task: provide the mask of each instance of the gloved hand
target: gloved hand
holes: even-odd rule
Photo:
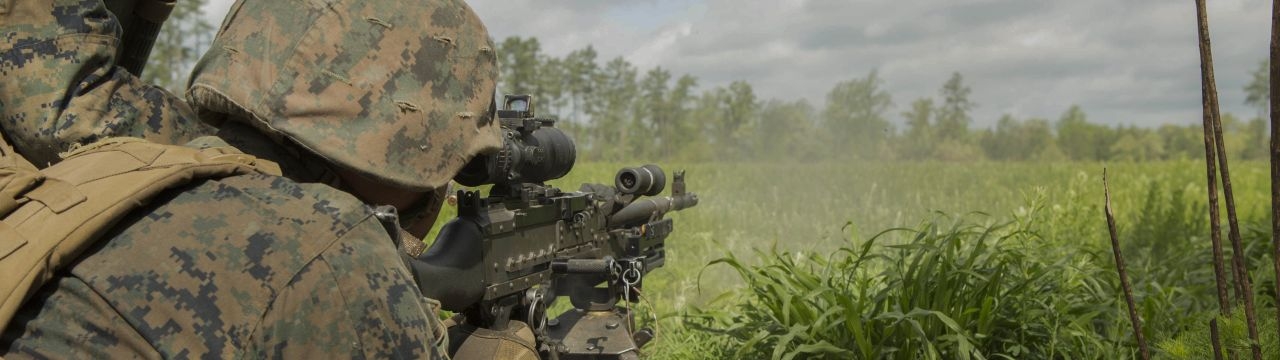
[[[510,321],[507,329],[500,331],[481,328],[465,323],[463,316],[459,315],[444,322],[448,328],[449,352],[453,360],[483,360],[496,359],[539,360],[534,334],[526,323],[514,320]]]

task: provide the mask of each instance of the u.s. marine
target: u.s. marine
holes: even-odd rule
[[[283,177],[257,173],[202,180],[165,192],[125,218],[26,303],[0,337],[0,355],[5,358],[342,357],[365,358],[420,358],[441,356],[436,316],[400,259],[393,234],[407,229],[419,236],[431,226],[449,180],[471,157],[500,146],[499,130],[492,114],[497,67],[492,40],[476,15],[462,1],[242,0],[233,5],[209,51],[195,68],[185,102],[143,83],[112,64],[118,25],[99,0],[5,1],[0,28],[0,129],[22,155],[42,166],[57,162],[57,154],[72,146],[116,135],[200,148],[227,146],[278,164]]]

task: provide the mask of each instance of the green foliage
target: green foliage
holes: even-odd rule
[[[1094,124],[1080,107],[1072,106],[1056,121],[1002,117],[992,129],[971,130],[972,90],[956,72],[941,85],[937,98],[916,99],[902,112],[900,132],[884,114],[893,103],[876,71],[835,84],[821,105],[761,98],[746,80],[703,89],[696,77],[659,68],[639,69],[620,57],[603,63],[591,45],[557,58],[543,53],[535,38],[508,38],[500,43],[501,92],[534,94],[541,114],[557,116],[578,142],[584,161],[678,160],[690,163],[690,188],[703,196],[701,206],[673,216],[681,228],[668,244],[668,266],[646,279],[646,292],[655,304],[642,307],[658,317],[641,322],[659,328],[660,337],[645,350],[657,358],[1129,358],[1135,351],[1102,227],[1097,161],[1110,161],[1114,174],[1131,174],[1113,179],[1125,252],[1148,339],[1160,344],[1161,356],[1204,359],[1208,320],[1218,313],[1204,217],[1203,140],[1199,123],[1145,128]],[[1265,266],[1269,245],[1265,163],[1233,162],[1247,252],[1264,326],[1269,327],[1276,279]],[[179,91],[190,68],[214,30],[197,15],[203,0],[180,3],[154,48],[145,79]],[[1224,113],[1227,147],[1232,161],[1266,157],[1266,124],[1259,118],[1244,122]],[[620,164],[584,162],[560,186],[571,190],[581,181],[607,182]],[[1265,110],[1265,71],[1254,70],[1247,103]],[[1228,342],[1239,349],[1243,337],[1239,320],[1223,320]],[[955,213],[982,211],[1001,217],[930,218],[934,210]],[[933,219],[914,227],[870,234],[861,230],[901,227],[921,218]],[[842,241],[830,241],[833,225],[849,222]],[[753,258],[739,258],[730,251],[764,248]],[[700,269],[691,265],[713,262],[724,265]],[[1276,340],[1264,336],[1263,345],[1272,350]],[[830,159],[856,159],[848,163],[830,163]],[[968,161],[958,166],[939,161]]]
[[[750,82],[738,80],[724,86],[700,89],[698,78],[689,74],[674,74],[665,68],[639,69],[620,56],[602,64],[595,49],[589,45],[558,58],[544,53],[537,38],[508,37],[497,44],[501,71],[498,91],[503,94],[529,94],[535,96],[540,114],[562,120],[559,126],[573,133],[584,159],[613,161],[637,157],[685,161],[730,160],[824,161],[833,159],[978,161],[983,160],[1014,161],[1072,160],[1087,161],[1141,161],[1202,158],[1201,125],[1164,125],[1156,129],[1118,126],[1112,127],[1089,122],[1084,110],[1073,105],[1051,126],[1043,119],[1020,120],[1010,115],[1003,115],[992,129],[972,129],[972,88],[955,72],[939,87],[938,99],[920,98],[910,103],[902,113],[900,130],[884,115],[894,103],[876,69],[870,70],[865,77],[836,82],[821,107],[798,102],[759,98]],[[143,79],[181,94],[191,67],[212,38],[214,27],[200,16],[199,10],[208,0],[181,1],[160,33]],[[1266,123],[1259,117],[1242,126],[1229,114],[1223,114],[1231,159],[1262,159],[1267,155]],[[1265,61],[1251,73],[1246,103],[1265,111],[1268,91]]]
[[[1242,129],[1244,142],[1242,145],[1241,157],[1251,159],[1263,159],[1268,158],[1269,142],[1270,135],[1267,123],[1262,117],[1255,117]]]
[[[988,130],[982,133],[980,140],[980,144],[987,156],[994,160],[1041,160],[1059,155],[1061,151],[1056,148],[1051,127],[1047,120],[1039,119],[1032,119],[1022,123],[1009,115],[1005,115],[998,122],[994,130]]]
[[[760,123],[755,130],[752,148],[757,151],[757,157],[768,160],[783,161],[790,159],[815,158],[821,156],[812,144],[815,139],[825,137],[827,133],[818,131],[813,121],[816,111],[808,102],[801,100],[790,102],[786,102],[774,99],[764,103],[760,115]],[[792,136],[778,136],[781,134],[795,134]]]
[[[753,267],[732,256],[711,262],[732,266],[748,286],[723,299],[746,298],[727,307],[728,311],[708,310],[694,312],[707,330],[722,334],[726,348],[737,349],[737,358],[924,359],[971,359],[1102,358],[1130,352],[1124,343],[1121,321],[1108,285],[1108,270],[1092,263],[1095,253],[1051,245],[1035,233],[1035,222],[983,225],[964,220],[935,219],[914,229],[894,229],[862,242],[853,241],[830,255],[802,252],[759,252],[762,263]],[[904,243],[894,240],[905,235]]]
[[[914,101],[911,105],[909,110],[902,113],[907,126],[905,137],[916,141],[902,141],[897,143],[897,152],[903,157],[909,159],[925,159],[932,156],[934,148],[935,131],[931,123],[935,110],[933,100],[928,98],[922,98]]]
[[[884,83],[873,69],[865,78],[837,83],[827,95],[827,104],[822,113],[822,125],[829,138],[825,139],[835,146],[831,149],[835,154],[847,154],[860,158],[883,158],[882,147],[893,132],[884,114],[892,103],[890,94],[882,88]],[[793,134],[804,135],[802,132]]]
[[[1260,62],[1258,67],[1254,70],[1250,72],[1250,81],[1244,88],[1246,95],[1245,104],[1252,106],[1258,109],[1258,118],[1264,117],[1269,112],[1270,94],[1270,74],[1269,70],[1270,66],[1269,60],[1264,59]]]
[[[1235,311],[1227,316],[1209,316],[1203,319],[1181,336],[1163,340],[1157,344],[1157,348],[1170,359],[1182,360],[1205,359],[1214,359],[1211,331],[1209,323],[1210,319],[1217,319],[1219,334],[1219,346],[1223,349],[1222,358],[1227,358],[1230,353],[1246,356],[1251,352],[1250,347],[1252,343],[1248,335],[1246,320],[1242,311]],[[1264,355],[1280,353],[1280,339],[1275,331],[1269,331],[1277,328],[1273,309],[1259,309],[1258,313],[1259,343]]]
[[[1060,118],[1056,124],[1056,129],[1058,136],[1058,143],[1062,150],[1072,159],[1097,161],[1108,159],[1110,154],[1110,144],[1114,135],[1107,127],[1089,122],[1083,110],[1078,106],[1071,106]]]
[[[499,45],[499,60],[504,66],[500,67],[502,81],[501,86],[502,91],[512,94],[531,94],[544,95],[538,92],[543,86],[538,85],[546,85],[559,82],[543,81],[538,74],[542,72],[548,72],[549,68],[539,54],[541,47],[539,41],[535,38],[508,37]]]
[[[632,141],[631,136],[639,136],[633,133],[636,122],[632,114],[634,108],[632,103],[637,97],[638,90],[636,82],[637,70],[629,63],[620,57],[608,62],[600,73],[594,93],[597,100],[587,113],[592,119],[589,132],[593,135],[590,144],[595,151],[582,153],[588,157],[602,157],[607,159],[622,158],[632,146],[627,146]]]
[[[749,156],[752,150],[747,142],[742,140],[755,131],[753,127],[757,123],[759,111],[759,103],[751,85],[744,81],[736,81],[731,83],[723,93],[722,102],[718,108],[717,115],[712,119],[713,138],[720,151],[735,155],[739,158]]]
[[[953,73],[940,89],[939,94],[943,100],[942,104],[937,110],[937,117],[936,122],[938,139],[944,141],[949,140],[960,141],[967,140],[969,130],[968,126],[973,121],[968,112],[977,105],[968,98],[972,90],[964,84],[962,75],[958,73]]]
[[[1134,359],[1136,349],[1112,260],[1102,211],[1101,164],[1085,162],[979,162],[975,163],[851,161],[835,163],[769,162],[662,163],[667,170],[688,169],[689,188],[703,199],[697,208],[671,214],[678,229],[667,241],[667,265],[646,277],[645,297],[637,319],[659,331],[656,340],[643,350],[650,359],[773,358],[774,345],[795,328],[788,350],[800,358],[821,357],[816,351],[844,353],[818,344],[822,341],[856,354],[864,351],[853,341],[840,341],[852,332],[818,331],[849,316],[845,313],[821,318],[844,295],[866,310],[857,316],[872,337],[902,316],[895,332],[904,339],[871,349],[889,358],[907,358],[905,341],[921,352],[931,347],[943,358],[953,358],[963,339],[990,360],[1021,345],[1017,359],[1036,359],[1051,351],[1057,359]],[[1205,325],[1218,311],[1209,245],[1202,157],[1180,161],[1107,164],[1123,249],[1147,340],[1153,345],[1185,337],[1206,336]],[[1252,270],[1260,319],[1274,317],[1269,248],[1269,166],[1262,161],[1237,161],[1232,166],[1247,258]],[[571,190],[581,183],[608,181],[623,163],[582,162],[568,177],[552,183]],[[980,317],[983,300],[995,303],[994,319],[1017,319],[1017,326]],[[745,336],[768,331],[757,347],[744,349],[745,339],[732,336],[730,328]],[[859,267],[852,264],[867,244],[872,248]],[[953,331],[936,314],[946,315],[963,330]],[[722,258],[737,260],[738,268],[725,263],[701,266]],[[972,213],[960,219],[940,217],[936,213]],[[911,320],[932,332],[917,336]],[[1003,287],[1004,294],[985,300],[979,299]],[[1172,357],[1165,350],[1153,348],[1156,358]],[[1263,320],[1262,335],[1276,330]],[[804,304],[820,311],[805,312],[794,307]],[[804,291],[824,287],[830,288],[814,295]],[[755,291],[778,293],[777,299]],[[987,276],[1002,267],[1001,276]],[[879,331],[867,324],[886,325]]]
[[[1055,123],[1044,119],[1018,119],[1006,113],[989,129],[971,129],[976,102],[971,97],[973,90],[960,73],[953,73],[940,86],[936,98],[914,99],[901,114],[900,129],[886,115],[894,103],[876,69],[862,77],[839,81],[828,92],[821,106],[759,97],[750,83],[740,80],[722,86],[700,89],[697,77],[687,74],[677,75],[662,67],[639,69],[620,56],[602,64],[591,45],[559,57],[543,54],[536,38],[511,37],[498,44],[502,71],[500,92],[534,94],[542,115],[559,117],[561,126],[572,132],[585,159],[611,161],[638,157],[688,161],[742,161],[759,160],[816,162],[830,160],[938,160],[951,162],[1076,160],[1081,161],[1146,161],[1202,158],[1201,125],[1164,125],[1158,128],[1102,125],[1091,121],[1080,106],[1069,107]],[[1243,126],[1229,114],[1223,114],[1231,159],[1261,159],[1267,155],[1266,125],[1259,118]],[[1265,89],[1256,84],[1247,88],[1253,106],[1265,106]]]
[[[176,94],[184,93],[192,67],[212,41],[214,27],[202,17],[201,8],[206,4],[207,0],[178,1],[166,22],[162,27],[143,72],[142,79],[147,82],[167,89]]]

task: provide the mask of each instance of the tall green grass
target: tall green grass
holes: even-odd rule
[[[774,247],[753,250],[754,257],[741,257],[742,249],[710,262],[709,269],[728,267],[743,285],[686,314],[686,327],[708,333],[721,352],[735,358],[810,359],[1136,359],[1136,348],[1106,241],[1099,182],[1086,172],[1055,188],[1037,187],[1021,192],[1022,205],[1003,215],[973,214],[957,218],[935,215],[914,226],[892,229],[863,239],[851,230],[846,241],[829,249],[802,250]],[[1121,202],[1121,234],[1147,339],[1160,344],[1157,358],[1207,358],[1207,321],[1217,313],[1203,187],[1181,172],[1129,172]],[[1258,194],[1248,194],[1244,236],[1260,305],[1259,316],[1273,316],[1268,234],[1258,213]],[[1223,319],[1225,343],[1240,350],[1249,347],[1238,321]],[[1245,170],[1246,188],[1258,190],[1257,171]],[[1264,336],[1264,351],[1279,356],[1273,340]],[[1273,333],[1275,325],[1263,325]]]
[[[785,358],[910,358],[1121,359],[1134,357],[1132,336],[1111,258],[1102,206],[1101,164],[1093,163],[772,163],[662,164],[669,170],[687,168],[689,189],[700,194],[700,206],[672,215],[677,229],[667,241],[668,265],[646,277],[645,295],[651,302],[639,305],[644,325],[657,327],[659,336],[644,349],[647,357],[659,359]],[[1195,349],[1217,309],[1208,236],[1203,164],[1195,161],[1107,164],[1123,248],[1147,339],[1158,346],[1160,358],[1186,358],[1169,349]],[[1243,162],[1233,165],[1233,180],[1261,318],[1274,317],[1269,251],[1267,163]],[[585,182],[609,183],[618,167],[631,164],[583,163],[557,185],[570,190]],[[1274,332],[1272,325],[1264,325],[1262,333]]]
[[[1219,344],[1223,351],[1222,357],[1227,359],[1230,353],[1249,355],[1252,342],[1248,335],[1245,318],[1242,311],[1235,311],[1227,316],[1221,316],[1206,314],[1197,317],[1202,321],[1183,332],[1180,336],[1161,340],[1156,344],[1163,358],[1185,360],[1214,359],[1209,320],[1216,318],[1219,326]],[[1259,313],[1258,324],[1260,338],[1259,341],[1263,354],[1269,358],[1280,357],[1280,341],[1275,330],[1276,324],[1273,309],[1265,309]]]
[[[712,262],[732,267],[747,286],[720,299],[732,303],[692,312],[692,325],[723,336],[717,339],[738,358],[807,359],[1075,359],[1124,357],[1132,353],[1123,335],[1127,325],[1121,317],[1107,271],[1093,252],[1048,246],[1031,223],[980,224],[967,219],[938,218],[911,229],[895,229],[840,248],[831,254],[770,250],[756,253],[762,264],[750,265],[734,255]]]

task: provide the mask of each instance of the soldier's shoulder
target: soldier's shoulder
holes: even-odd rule
[[[169,192],[123,221],[101,245],[72,268],[72,275],[81,279],[132,324],[143,324],[136,330],[162,354],[206,354],[235,358],[258,332],[277,327],[262,322],[279,304],[278,298],[290,293],[318,291],[317,287],[341,284],[344,276],[360,276],[371,270],[356,266],[344,268],[333,266],[333,259],[345,259],[357,254],[395,255],[394,246],[369,207],[351,195],[323,185],[298,183],[283,177],[256,174],[201,181],[185,188]],[[336,303],[327,308],[344,313],[347,309]],[[123,261],[119,259],[143,259],[147,261]]]
[[[373,213],[371,208],[352,195],[322,184],[296,182],[288,178],[254,173],[207,181],[186,190],[166,201],[162,207],[167,211],[184,210],[193,214],[199,214],[211,211],[218,213],[230,224],[256,223],[264,219],[280,219],[281,224],[298,232],[316,236],[324,234],[341,234],[351,227],[369,220]],[[323,227],[311,226],[319,222],[329,224]],[[192,221],[198,221],[202,217],[193,217]]]
[[[349,194],[321,184],[301,184],[286,178],[262,175],[246,175],[205,183],[173,201],[198,207],[205,196],[204,205],[223,206],[217,194],[234,194],[237,199],[218,213],[247,212],[227,227],[218,222],[219,232],[254,230],[243,244],[243,248],[263,251],[247,251],[241,260],[261,265],[247,268],[250,274],[270,267],[289,274],[288,281],[272,282],[270,295],[285,295],[269,299],[258,324],[244,355],[270,357],[278,355],[327,353],[378,358],[422,357],[432,333],[427,317],[433,316],[421,300],[421,294],[410,275],[401,264],[392,238],[373,215],[373,209]],[[248,275],[232,287],[255,288],[257,278]],[[271,232],[284,233],[293,231],[287,235],[268,236]],[[272,255],[251,256],[276,252],[274,260],[267,258]],[[262,244],[261,238],[273,238],[269,244]]]
[[[161,258],[193,259],[191,264],[173,264],[181,268],[220,269],[226,278],[249,275],[267,288],[278,289],[298,271],[349,234],[356,236],[356,246],[384,247],[394,242],[374,216],[374,210],[352,195],[322,184],[300,183],[284,177],[254,173],[200,181],[186,188],[170,191],[122,221],[97,255],[117,249],[124,251],[161,251],[154,256]]]

